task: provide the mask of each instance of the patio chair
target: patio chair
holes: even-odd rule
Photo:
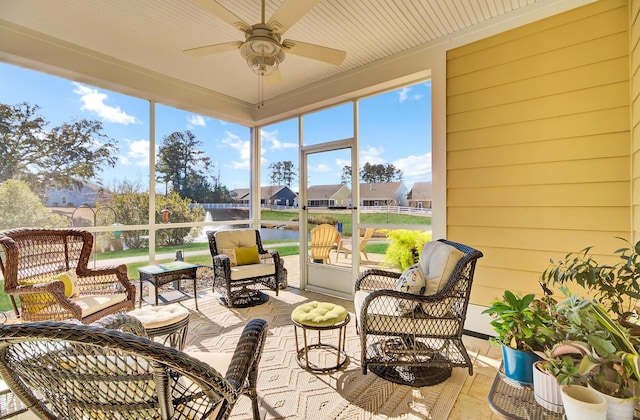
[[[53,321],[18,324],[7,324],[0,326],[0,374],[10,389],[40,418],[57,419],[103,418],[108,419],[226,419],[242,393],[248,395],[252,402],[253,419],[260,419],[256,390],[257,371],[267,331],[267,321],[253,318],[244,328],[234,353],[185,353],[144,338],[144,329],[136,318],[123,314],[108,317],[91,325]]]
[[[339,233],[336,227],[330,224],[321,224],[310,230],[310,257],[311,261],[320,261],[324,264],[330,264],[330,253],[336,245],[336,240],[339,240]]]
[[[52,229],[22,228],[0,232],[0,245],[3,252],[0,255],[0,268],[4,276],[4,291],[10,296],[16,315],[24,321],[62,320],[75,318],[87,324],[110,314],[125,312],[134,309],[135,299],[135,286],[128,280],[126,265],[102,267],[94,269],[88,267],[89,260],[93,245],[93,235],[88,231],[71,229]],[[16,296],[20,299],[20,311],[15,300]]]
[[[375,228],[366,228],[363,236],[360,240],[359,249],[359,253],[363,255],[368,262],[369,259],[365,248],[368,242],[373,236],[375,232]],[[345,258],[353,253],[352,248],[352,240],[344,240],[339,244],[338,249],[338,255],[341,249],[344,254]]]
[[[280,286],[284,280],[285,274],[284,264],[277,251],[265,250],[262,244],[259,230],[253,229],[234,229],[234,230],[207,231],[210,252],[213,260],[214,280],[213,289],[221,295],[220,301],[223,305],[233,307],[246,307],[258,305],[267,301],[269,297],[258,289],[267,289],[274,290],[277,297]]]
[[[476,263],[483,253],[466,245],[441,239],[425,244],[419,262],[403,273],[372,269],[363,272],[356,281],[354,302],[357,326],[361,342],[361,363],[363,374],[370,370],[380,376],[393,382],[419,387],[437,384],[450,377],[453,367],[468,367],[469,375],[473,375],[473,364],[462,341],[462,336]]]

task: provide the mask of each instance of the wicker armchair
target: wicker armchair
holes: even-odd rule
[[[476,262],[482,256],[481,252],[462,244],[439,239],[440,244],[450,245],[457,257],[449,260],[449,275],[444,268],[440,273],[439,290],[432,294],[426,294],[429,290],[428,279],[425,294],[408,293],[399,285],[400,273],[374,269],[363,272],[356,281],[355,308],[357,325],[361,341],[361,360],[362,370],[365,375],[368,369],[380,376],[393,382],[414,386],[435,385],[451,376],[452,367],[467,367],[471,376],[473,372],[473,366],[462,340],[463,330]],[[406,272],[422,268],[422,272],[429,272],[431,246],[441,246],[436,243],[428,243],[423,251],[420,262]],[[431,271],[436,271],[434,267],[443,265],[434,263]]]
[[[69,229],[42,229],[24,228],[0,232],[0,265],[4,278],[4,290],[11,298],[16,314],[24,321],[62,320],[75,318],[87,324],[110,314],[125,312],[134,309],[135,299],[135,286],[128,280],[126,265],[93,269],[87,268],[93,244],[93,235],[88,231]],[[64,282],[53,278],[62,273],[68,273],[77,277],[73,295],[66,295]],[[21,308],[19,312],[15,301],[15,296],[20,298]]]
[[[223,305],[233,307],[247,307],[262,304],[268,300],[268,295],[257,289],[267,289],[274,290],[277,296],[286,274],[283,263],[277,251],[265,250],[262,244],[259,230],[251,229],[228,230],[212,231],[207,232],[210,252],[213,260],[214,280],[213,290],[221,294],[220,300]],[[236,252],[240,249],[247,249],[256,246],[259,260],[257,263],[243,264],[236,258]]]
[[[267,331],[266,320],[254,319],[245,326],[234,353],[228,356],[203,353],[190,355],[125,331],[144,333],[144,329],[135,318],[123,314],[109,317],[106,321],[90,325],[65,322],[50,322],[0,325],[0,374],[12,391],[39,417],[53,419],[108,418],[135,419],[227,419],[240,395],[247,394],[252,401],[253,419],[259,419],[256,390],[257,370]],[[225,376],[203,360],[199,360],[199,356],[206,356],[207,360],[230,360]]]

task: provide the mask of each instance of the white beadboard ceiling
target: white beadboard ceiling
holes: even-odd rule
[[[192,0],[0,0],[0,27],[8,28],[22,38],[37,39],[38,43],[14,44],[6,37],[0,38],[0,60],[55,73],[53,66],[39,65],[34,55],[47,52],[23,51],[47,44],[62,44],[65,51],[74,50],[74,73],[82,74],[83,70],[78,61],[96,51],[107,61],[112,59],[140,69],[169,77],[229,98],[240,103],[255,104],[258,99],[258,77],[251,72],[237,50],[197,58],[185,55],[182,50],[205,45],[244,40],[244,34],[204,9]],[[304,87],[372,64],[377,61],[436,41],[471,27],[490,24],[506,16],[555,1],[543,0],[319,0],[315,6],[284,33],[283,39],[293,39],[346,51],[346,60],[337,66],[289,54],[280,67],[281,81],[265,85],[265,99],[283,97]],[[260,21],[260,0],[217,0],[220,4],[251,25]],[[274,13],[284,0],[266,0],[265,14],[267,19]]]

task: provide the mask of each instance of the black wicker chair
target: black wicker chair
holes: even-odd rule
[[[259,230],[251,229],[237,229],[231,230],[211,231],[207,232],[210,251],[213,260],[214,282],[213,289],[221,295],[221,303],[226,306],[237,307],[247,307],[265,303],[269,297],[258,289],[265,289],[274,290],[277,296],[286,274],[283,263],[277,251],[265,250],[262,244]],[[234,249],[252,247],[256,245],[261,263],[238,266],[233,263],[231,257],[224,252],[232,252]]]
[[[361,273],[356,282],[355,310],[361,342],[361,358],[362,370],[365,375],[368,369],[380,376],[393,382],[417,387],[437,384],[450,377],[453,367],[467,367],[470,375],[474,374],[472,363],[462,341],[462,335],[476,262],[482,256],[481,252],[465,245],[445,240],[439,241],[452,246],[463,253],[443,287],[433,295],[412,294],[394,290],[401,273],[372,269]]]
[[[267,331],[267,322],[260,319],[251,320],[244,328],[225,376],[206,363],[182,352],[131,333],[146,334],[138,319],[122,314],[110,316],[91,325],[67,322],[47,322],[0,325],[0,374],[11,390],[39,417],[50,419],[104,418],[109,419],[226,419],[240,395],[246,394],[252,399],[253,419],[260,419],[256,391],[257,370]]]

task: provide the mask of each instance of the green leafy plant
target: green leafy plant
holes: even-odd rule
[[[422,252],[425,243],[431,241],[431,233],[417,230],[399,229],[392,230],[390,229],[380,229],[379,231],[385,233],[387,238],[391,243],[387,249],[382,262],[382,266],[388,268],[393,267],[397,268],[401,271],[405,271],[417,262]]]
[[[565,285],[570,282],[574,282],[587,290],[604,308],[617,316],[619,320],[626,320],[634,314],[634,308],[640,297],[640,241],[634,245],[622,238],[619,238],[629,245],[615,251],[619,258],[618,262],[611,265],[598,263],[591,253],[592,247],[588,247],[577,253],[569,253],[562,259],[555,261],[550,259],[550,266],[542,273],[541,282],[557,285]]]
[[[490,307],[481,313],[494,316],[491,324],[497,335],[492,341],[521,351],[543,351],[553,341],[554,331],[551,327],[553,320],[545,302],[535,298],[535,294],[528,294],[524,296],[517,295],[507,289],[503,295],[502,299],[493,301]]]
[[[563,334],[567,340],[554,345],[551,353],[555,360],[550,360],[551,365],[559,362],[558,356],[572,354],[572,357],[562,357],[562,368],[556,376],[560,382],[560,373],[568,375],[561,380],[569,381],[585,376],[590,384],[601,392],[618,397],[628,397],[631,393],[631,381],[640,379],[640,357],[638,340],[630,335],[628,330],[612,319],[605,309],[593,299],[579,298],[577,294],[571,294],[568,288],[564,287],[560,289],[565,295],[565,299],[559,302],[556,307],[557,316],[553,320],[555,329]],[[569,365],[573,360],[574,368]],[[577,375],[573,369],[577,367]]]

